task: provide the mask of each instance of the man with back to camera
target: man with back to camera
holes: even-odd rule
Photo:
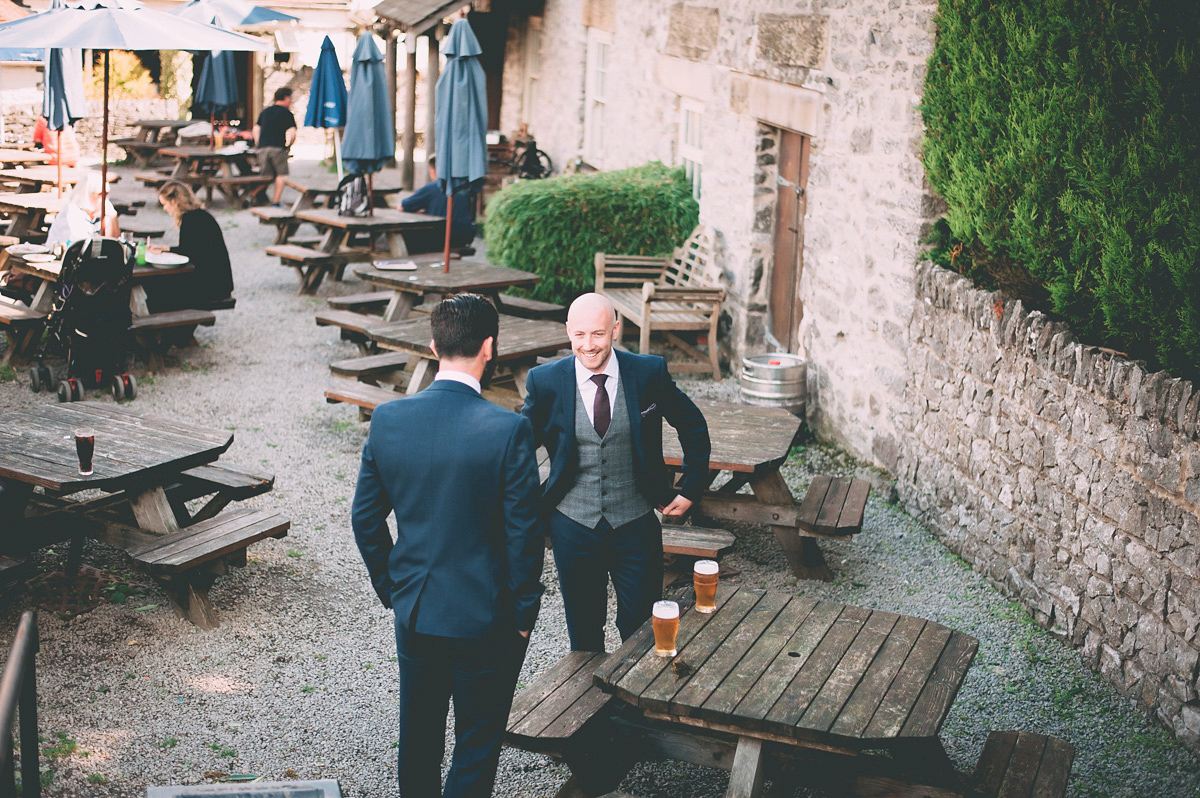
[[[411,195],[401,200],[401,209],[407,212],[423,212],[431,215],[445,217],[447,208],[447,195],[438,178],[435,155],[431,154],[426,158],[430,180]],[[465,189],[455,194],[454,213],[451,229],[451,247],[458,249],[468,247],[474,239],[477,231],[474,221],[474,210],[475,190]],[[435,237],[421,237],[412,251],[442,250],[444,244],[444,229]]]
[[[291,110],[293,90],[282,86],[274,92],[273,103],[261,112],[253,129],[254,143],[257,150],[261,175],[273,179],[273,192],[272,205],[279,207],[285,179],[288,174],[288,155],[297,134],[297,126]]]
[[[544,487],[542,507],[560,581],[572,650],[603,651],[607,606],[607,586],[610,576],[617,596],[617,627],[623,641],[650,617],[653,602],[662,596],[662,529],[654,510],[659,508],[665,516],[682,516],[707,486],[710,445],[707,424],[698,407],[673,383],[663,357],[613,350],[621,329],[614,307],[608,299],[595,293],[582,295],[571,304],[566,325],[574,355],[532,369],[527,378],[527,396],[521,413],[532,421],[537,444],[546,446],[551,461],[550,475]],[[676,429],[684,452],[682,483],[677,493],[671,486],[662,455],[662,419]]]
[[[482,295],[463,294],[440,301],[431,312],[432,347],[440,362],[434,384],[412,397],[386,402],[375,409],[363,455],[351,514],[355,539],[381,602],[394,610],[399,674],[398,781],[402,798],[484,798],[491,795],[503,735],[518,674],[540,605],[543,540],[536,509],[540,493],[532,430],[528,420],[483,399],[480,394],[495,362],[498,314]],[[448,704],[452,696],[455,710],[455,746],[443,793],[440,782]],[[395,512],[396,541],[388,530],[387,515]]]

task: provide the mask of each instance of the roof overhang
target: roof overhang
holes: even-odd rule
[[[417,33],[422,33],[445,17],[470,4],[471,0],[384,0],[374,7],[374,12],[381,18],[395,24],[402,30]]]

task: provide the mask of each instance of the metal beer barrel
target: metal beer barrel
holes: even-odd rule
[[[806,362],[798,356],[787,353],[767,353],[769,354],[744,357],[740,383],[741,399],[747,404],[760,406],[781,407],[797,414],[803,413],[805,407],[806,385]]]

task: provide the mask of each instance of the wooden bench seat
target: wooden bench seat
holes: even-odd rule
[[[268,492],[274,487],[275,475],[267,473],[257,473],[248,468],[228,463],[213,464],[194,467],[182,472],[177,483],[167,488],[168,497],[178,517],[190,517],[193,522],[201,521],[213,517],[233,501],[242,501]],[[189,513],[183,503],[214,494],[196,513]]]
[[[216,319],[215,314],[210,311],[191,309],[182,309],[134,317],[130,328],[135,340],[150,356],[150,364],[152,368],[160,368],[161,364],[158,359],[159,354],[173,346],[185,347],[194,342],[194,333],[197,326],[214,326]]]
[[[206,595],[217,572],[200,569],[219,560],[239,567],[246,562],[246,549],[250,544],[268,537],[285,537],[290,527],[290,521],[271,511],[238,508],[149,541],[136,543],[126,549],[136,562],[148,569],[164,586],[181,613],[196,625],[206,629],[214,628],[220,623]]]
[[[272,183],[274,179],[258,175],[241,175],[233,176],[216,175],[208,177],[205,186],[208,202],[211,203],[214,187],[223,194],[229,202],[231,207],[238,208],[245,207],[256,193]]]
[[[39,338],[44,327],[45,314],[16,303],[10,304],[5,301],[0,301],[0,323],[4,328],[8,341],[8,345],[0,361],[0,365],[7,364],[14,359],[27,359],[32,348]]]
[[[148,188],[159,188],[167,182],[174,180],[186,183],[194,190],[205,185],[210,176],[198,173],[191,173],[179,176],[173,175],[168,171],[161,171],[144,172],[135,174],[134,179],[142,183]]]
[[[695,229],[684,244],[667,258],[595,253],[595,290],[612,300],[620,318],[638,328],[640,353],[649,354],[651,332],[663,331],[671,343],[692,357],[691,361],[672,363],[671,369],[678,373],[711,373],[715,380],[721,379],[718,357],[717,328],[725,293],[714,257],[714,232],[703,224]],[[677,332],[694,332],[704,339],[709,352],[705,353],[696,346],[678,336]]]
[[[354,311],[372,309],[383,310],[388,304],[392,297],[392,293],[384,291],[368,292],[328,298],[328,303],[331,308],[338,310]]]
[[[345,403],[358,406],[360,420],[368,420],[372,412],[378,405],[391,400],[402,398],[406,395],[392,389],[345,379],[337,379],[325,390],[324,395],[328,404]]]
[[[663,551],[665,560],[663,579],[663,587],[667,586],[688,575],[695,559],[718,559],[721,554],[734,546],[735,536],[727,530],[668,523],[663,523],[662,528]]]
[[[606,655],[602,652],[572,651],[515,696],[510,711],[506,729],[505,741],[509,746],[536,752],[562,754],[562,749],[613,697],[594,685],[593,674]]]
[[[410,360],[406,353],[387,351],[376,354],[336,361],[329,365],[333,375],[352,379],[372,385],[378,385],[383,377],[388,384],[397,385],[408,380],[396,380],[397,373],[402,371]]]
[[[337,260],[334,255],[313,248],[291,244],[273,244],[266,247],[266,253],[280,258],[282,265],[295,268],[301,279],[299,294],[314,293],[322,282],[326,272],[336,268]]]
[[[353,342],[365,351],[371,351],[374,345],[366,333],[368,329],[381,324],[381,317],[369,315],[346,310],[327,309],[319,311],[315,314],[315,321],[318,326],[335,326],[341,328],[341,339]]]
[[[499,297],[501,313],[524,318],[565,322],[566,318],[567,308],[561,305],[502,293]]]
[[[1076,748],[1066,741],[1041,734],[1011,731],[996,731],[989,734],[971,781],[980,798],[1055,798],[1065,795]]]
[[[144,238],[162,238],[165,234],[165,227],[160,223],[157,224],[152,221],[148,222],[139,220],[127,219],[120,223],[121,231],[135,237]]]
[[[117,145],[125,150],[128,158],[133,161],[135,166],[141,168],[149,166],[156,160],[159,150],[168,145],[161,142],[151,142],[132,137],[124,137],[110,140],[110,144]]]
[[[797,520],[800,530],[814,536],[831,537],[841,537],[861,532],[865,507],[870,491],[870,483],[863,479],[855,478],[829,477],[821,475],[813,478],[797,512]]]
[[[232,296],[213,300],[193,300],[192,303],[196,309],[209,311],[234,309],[236,306],[236,299]]]
[[[300,224],[296,219],[290,208],[269,206],[251,208],[251,213],[259,219],[260,224],[276,226],[276,236],[274,244],[284,244],[289,242]]]

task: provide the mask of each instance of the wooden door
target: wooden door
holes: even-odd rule
[[[782,128],[779,132],[779,146],[773,268],[769,304],[770,316],[769,323],[771,335],[789,352],[797,352],[797,330],[803,315],[803,306],[798,294],[803,262],[803,224],[806,206],[805,190],[808,168],[809,138],[800,134]]]

